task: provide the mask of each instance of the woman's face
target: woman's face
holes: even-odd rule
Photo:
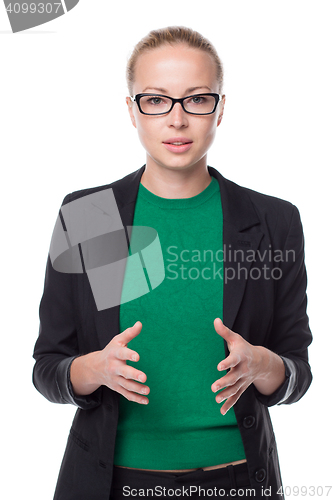
[[[126,99],[133,125],[137,128],[140,140],[147,153],[147,168],[152,165],[174,170],[180,170],[207,165],[206,154],[214,139],[217,127],[221,122],[225,100],[224,95],[214,113],[209,115],[192,115],[185,112],[182,108],[180,103],[176,103],[173,108],[168,114],[157,116],[150,116],[141,114],[136,103],[131,101],[129,97]],[[154,93],[167,95],[174,98],[181,98],[189,95],[210,92],[219,93],[219,87],[216,75],[216,65],[211,56],[202,50],[190,48],[186,45],[171,46],[166,45],[142,54],[138,58],[135,69],[135,81],[133,87],[133,95],[140,93]],[[168,146],[166,141],[176,142],[178,137],[181,142],[190,142],[185,151]]]

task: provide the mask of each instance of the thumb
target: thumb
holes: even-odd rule
[[[141,332],[142,327],[142,323],[138,320],[133,326],[128,328],[118,335],[117,334],[118,340],[122,345],[126,345],[135,337]]]
[[[235,339],[234,338],[235,334],[229,328],[225,326],[220,318],[216,318],[214,321],[214,326],[216,331],[222,338],[226,340],[227,344],[228,343]]]

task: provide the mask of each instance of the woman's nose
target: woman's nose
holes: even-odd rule
[[[180,103],[176,103],[168,115],[168,124],[177,128],[188,125],[188,121],[187,114],[183,109]]]

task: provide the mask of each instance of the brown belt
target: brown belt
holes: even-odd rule
[[[241,460],[240,460],[212,466],[205,467],[201,468],[205,471],[217,469],[226,467],[229,465],[237,465],[242,463],[246,463],[248,461],[245,459]],[[198,468],[191,469],[173,470],[164,470],[148,469],[144,469],[134,468],[122,466],[116,466],[118,467],[130,469],[135,470],[151,471],[156,472],[177,472],[175,473],[182,472],[188,472],[198,470]]]

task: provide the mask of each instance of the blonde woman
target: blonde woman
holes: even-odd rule
[[[70,193],[64,199],[54,231],[47,264],[43,295],[40,306],[40,330],[34,351],[35,365],[32,379],[37,389],[52,402],[73,404],[78,408],[71,428],[53,499],[105,500],[139,496],[152,498],[220,496],[284,498],[276,444],[268,409],[269,405],[294,403],[303,396],[312,381],[307,349],[312,339],[308,323],[302,223],[297,208],[291,203],[241,187],[223,177],[218,170],[207,165],[207,154],[222,119],[225,102],[222,62],[212,44],[199,33],[184,27],[171,27],[150,32],[135,48],[128,63],[127,75],[129,95],[126,99],[130,118],[146,151],[146,165],[110,184]],[[123,262],[122,273],[106,276]],[[115,289],[122,293],[112,303],[111,296]]]

